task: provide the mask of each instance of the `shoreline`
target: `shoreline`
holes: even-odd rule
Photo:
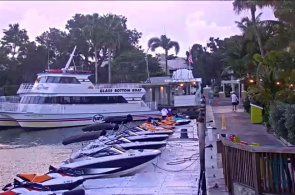
[[[72,149],[68,147],[61,145],[41,145],[25,147],[18,147],[0,144],[0,156],[2,157],[0,163],[0,170],[1,174],[0,183],[0,191],[6,184],[11,183],[17,174],[22,173],[30,173],[43,174],[47,172],[50,164],[55,167],[59,165],[71,155]]]

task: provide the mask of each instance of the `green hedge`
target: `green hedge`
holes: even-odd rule
[[[295,106],[294,104],[292,105],[289,104],[287,107],[285,114],[286,122],[285,121],[285,126],[288,131],[288,139],[290,143],[295,144]]]
[[[286,119],[285,115],[287,104],[277,101],[272,105],[271,104],[269,115],[269,122],[272,128],[276,135],[283,137],[284,139],[288,139],[288,131],[286,127],[285,126]]]
[[[270,108],[269,115],[269,122],[272,128],[276,135],[280,136],[287,140],[289,142],[293,144],[295,144],[295,105],[293,104],[289,104],[283,103],[279,101],[275,101]]]
[[[1,94],[1,91],[3,95],[6,96],[12,96],[16,95],[19,88],[19,85],[6,85],[8,86],[3,86],[0,91]]]

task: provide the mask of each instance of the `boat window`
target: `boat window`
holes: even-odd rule
[[[35,96],[32,101],[33,103],[31,104],[38,104],[40,97],[39,96]]]
[[[54,77],[50,76],[49,76],[46,82],[47,83],[53,83]]]
[[[70,102],[73,104],[80,104],[82,98],[80,97],[71,97]]]
[[[107,104],[124,103],[128,103],[125,99],[124,97],[120,96],[72,96],[56,96],[52,97],[32,96],[25,96],[21,98],[21,103],[28,104]]]
[[[77,79],[76,77],[61,77],[59,83],[68,84],[80,84],[80,83]]]
[[[45,100],[45,97],[40,97],[38,103],[39,104],[43,104]]]
[[[44,103],[47,104],[54,104],[59,103],[57,101],[57,97],[45,97],[45,99]]]
[[[66,104],[71,104],[72,102],[71,103],[71,98],[69,97],[63,97],[63,102],[61,103]]]
[[[54,83],[59,83],[61,78],[62,77],[54,77],[53,81],[51,82]]]
[[[46,83],[48,77],[46,76],[42,76],[40,79],[39,83]]]
[[[39,76],[38,76],[35,82],[35,84],[38,84],[40,81],[41,77]]]
[[[23,96],[21,99],[20,103],[26,103],[27,96]]]
[[[28,104],[33,104],[33,98],[35,97],[29,97],[28,100]]]

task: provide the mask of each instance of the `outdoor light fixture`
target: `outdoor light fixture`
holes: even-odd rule
[[[249,83],[254,83],[254,79],[249,79]]]
[[[295,86],[292,84],[291,83],[289,87],[292,88]]]
[[[161,91],[165,88],[163,86],[160,87]]]
[[[197,84],[195,83],[197,82],[193,82],[193,85]]]
[[[277,81],[276,84],[277,85],[279,85],[277,86],[281,85],[281,82]]]
[[[179,85],[182,87],[185,85],[182,83]]]

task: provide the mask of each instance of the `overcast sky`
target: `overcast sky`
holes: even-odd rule
[[[128,20],[127,24],[130,29],[135,28],[144,34],[139,43],[145,48],[147,47],[147,41],[152,37],[158,37],[166,32],[167,36],[180,43],[180,52],[179,56],[185,56],[185,51],[196,42],[205,45],[210,37],[216,37],[223,38],[240,33],[236,26],[235,21],[239,21],[241,17],[250,15],[247,11],[237,16],[233,10],[232,1],[205,1],[88,1],[65,1],[61,2],[53,1],[10,1],[0,1],[0,29],[7,29],[8,25],[14,23],[19,23],[21,27],[27,30],[31,40],[35,40],[35,37],[41,34],[49,29],[49,27],[53,27],[64,30],[67,20],[71,19],[76,13],[87,14],[97,13],[102,14],[110,13],[127,16]],[[258,12],[263,12],[262,19],[274,19],[273,12],[269,7],[263,10],[258,10]],[[169,54],[173,53],[172,49]],[[161,50],[156,51],[161,53]]]

